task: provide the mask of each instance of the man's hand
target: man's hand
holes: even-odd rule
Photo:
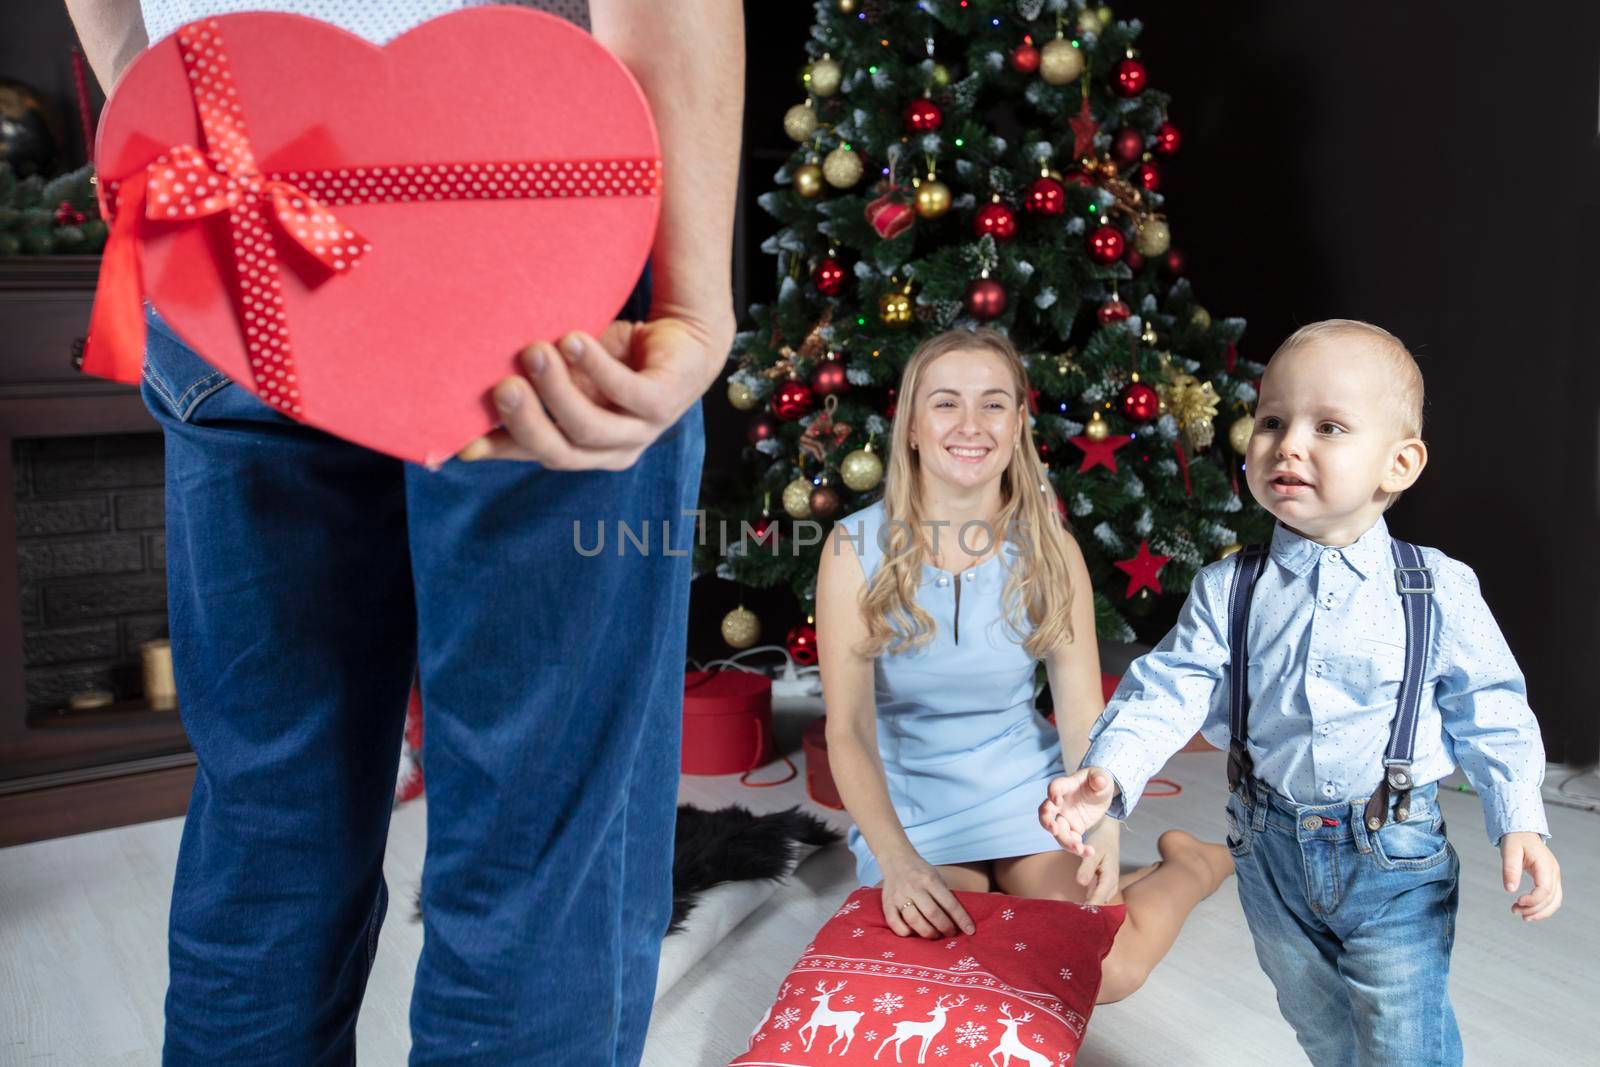
[[[1071,775],[1053,779],[1049,784],[1047,799],[1040,805],[1039,814],[1041,825],[1054,835],[1064,849],[1086,859],[1096,854],[1094,846],[1085,842],[1084,835],[1095,826],[1106,813],[1114,796],[1114,782],[1110,774],[1098,767],[1087,767]]]
[[[1503,835],[1500,842],[1504,885],[1507,892],[1516,892],[1521,882],[1524,871],[1532,875],[1533,891],[1518,898],[1512,905],[1512,911],[1527,922],[1541,921],[1553,915],[1561,905],[1563,897],[1559,865],[1553,853],[1540,835],[1532,832],[1514,832]]]
[[[614,321],[597,340],[584,333],[568,333],[558,345],[537,342],[521,354],[525,374],[508,377],[496,386],[493,396],[505,427],[471,443],[458,454],[462,460],[502,459],[533,460],[555,470],[625,470],[706,391],[724,369],[732,330],[713,330],[686,318],[662,317],[644,323]]]

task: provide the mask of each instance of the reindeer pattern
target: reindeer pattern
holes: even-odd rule
[[[895,1046],[895,1062],[901,1063],[901,1045],[911,1037],[921,1037],[921,1044],[916,1063],[925,1064],[929,1046],[934,1037],[945,1027],[947,1014],[950,1008],[965,1004],[968,998],[964,995],[958,995],[952,1000],[947,995],[940,995],[925,1021],[908,1020],[896,1022],[894,1032],[881,1043],[873,1058],[877,1059],[887,1045],[893,1042]]]
[[[845,1055],[853,1038],[855,1027],[865,1014],[860,1011],[836,1011],[829,1006],[829,999],[848,983],[843,979],[835,986],[828,990],[826,983],[819,981],[815,988],[819,995],[809,998],[819,1005],[799,1031],[806,1051],[810,1051],[819,1028],[824,1027],[835,1029],[835,1036],[826,1049],[829,1054],[834,1053],[834,1045],[843,1039],[844,1047],[839,1051],[839,1055]]]

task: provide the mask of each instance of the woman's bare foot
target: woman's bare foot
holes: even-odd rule
[[[1163,833],[1158,840],[1158,847],[1163,863],[1181,864],[1200,874],[1207,887],[1207,895],[1215,891],[1235,871],[1232,856],[1224,846],[1203,841],[1182,830],[1170,830]]]

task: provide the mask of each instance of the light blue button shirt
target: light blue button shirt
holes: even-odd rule
[[[1253,596],[1248,631],[1249,750],[1257,779],[1295,803],[1322,804],[1363,799],[1377,790],[1404,667],[1405,623],[1387,526],[1381,517],[1358,541],[1344,548],[1328,548],[1278,526]],[[1491,842],[1512,831],[1548,832],[1541,795],[1545,758],[1540,732],[1527,702],[1525,682],[1469,567],[1431,548],[1421,549],[1436,589],[1413,767],[1419,786],[1447,776],[1458,763],[1481,798]],[[1114,776],[1121,791],[1109,814],[1125,819],[1153,774],[1200,729],[1211,744],[1228,749],[1228,596],[1238,561],[1231,558],[1205,567],[1197,576],[1175,628],[1148,654],[1133,663],[1090,735],[1091,747],[1082,764],[1102,766]]]

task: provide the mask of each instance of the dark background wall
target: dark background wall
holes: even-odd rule
[[[1600,5],[1548,0],[1516,5],[1475,0],[1365,0],[1335,5],[1309,0],[1243,0],[1226,6],[1179,0],[1123,0],[1116,14],[1145,20],[1143,51],[1154,85],[1170,93],[1185,147],[1166,170],[1169,216],[1199,296],[1213,312],[1247,317],[1246,353],[1261,359],[1295,326],[1327,316],[1363,317],[1393,330],[1420,354],[1428,383],[1431,468],[1389,517],[1396,534],[1441,548],[1472,566],[1525,672],[1552,759],[1584,763],[1600,753],[1600,716],[1592,677],[1600,640],[1600,373],[1593,312],[1600,304],[1600,137]],[[809,3],[749,3],[746,174],[737,270],[740,307],[774,292],[773,264],[757,248],[772,229],[754,202],[788,152],[780,115],[802,97],[795,78],[812,12]],[[70,28],[59,3],[6,1],[0,11],[0,70],[58,96],[70,123]],[[738,598],[727,584],[705,577],[695,590],[690,653],[704,659],[723,654],[715,622]],[[742,425],[718,388],[707,398],[709,479],[731,468],[742,445]],[[781,636],[783,598],[744,597]]]

